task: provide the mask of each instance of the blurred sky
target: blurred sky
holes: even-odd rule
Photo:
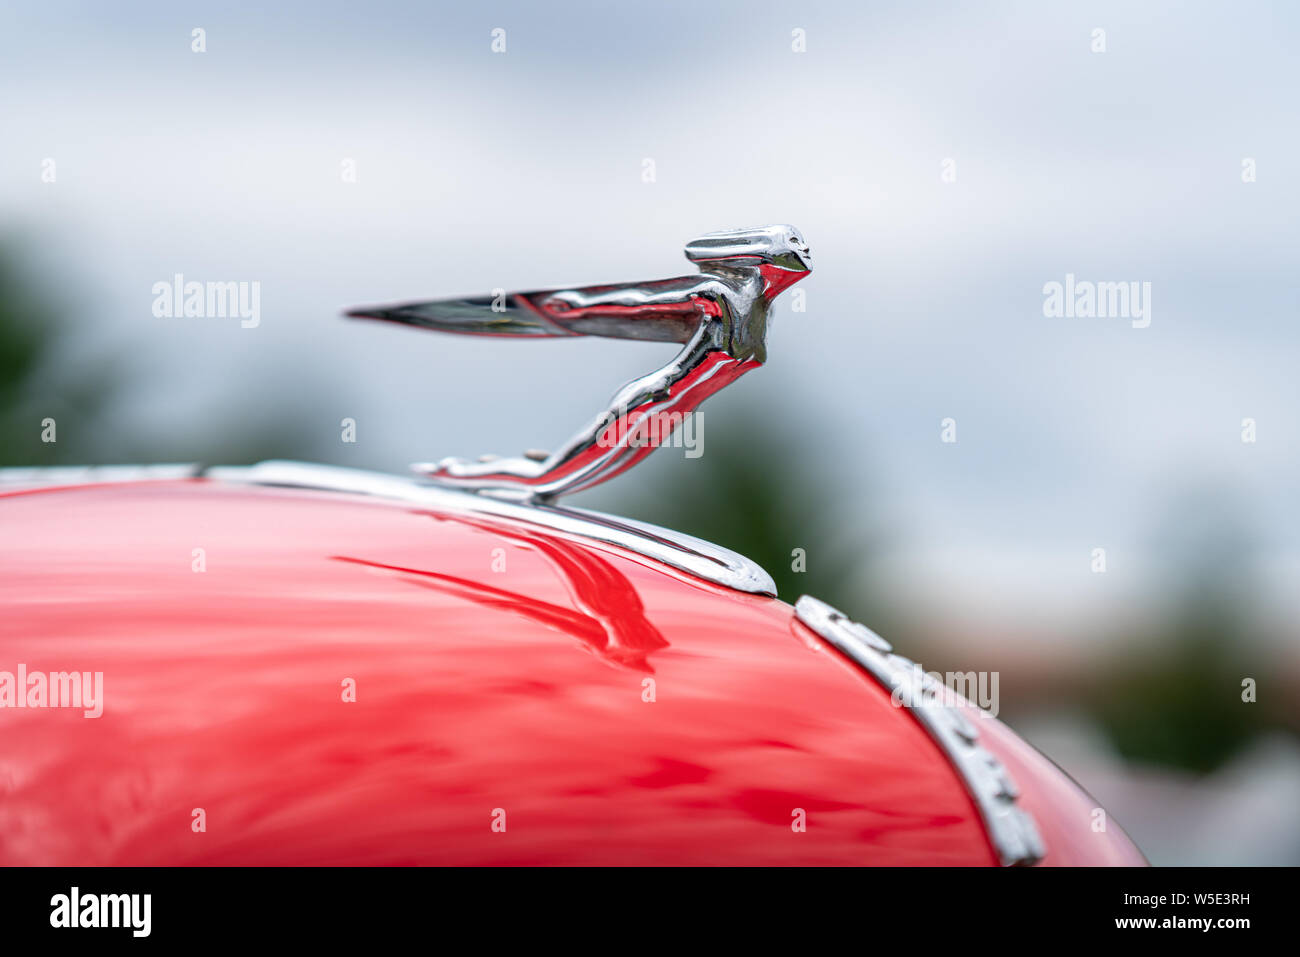
[[[287,403],[307,404],[323,458],[394,470],[441,455],[554,447],[624,382],[665,360],[665,348],[607,341],[499,343],[336,319],[346,304],[684,274],[683,242],[705,230],[777,221],[799,225],[815,256],[805,314],[779,308],[768,365],[707,405],[769,403],[804,421],[820,455],[864,476],[906,536],[890,562],[896,580],[943,605],[1089,618],[1131,605],[1167,559],[1146,538],[1190,488],[1241,514],[1259,550],[1258,582],[1276,603],[1293,602],[1300,561],[1300,459],[1297,455],[1300,213],[1297,43],[1300,6],[1283,3],[825,3],[390,4],[278,3],[270,10],[215,3],[6,3],[0,16],[0,223],[32,247],[51,280],[83,296],[82,355],[128,355],[134,378],[118,414],[142,431],[203,431],[215,419],[255,422]],[[261,282],[262,325],[242,330],[235,319],[155,319],[151,286],[180,272],[188,279]],[[1152,283],[1152,321],[1044,318],[1042,286],[1070,272],[1082,279]],[[338,446],[341,417],[358,419],[358,446]],[[1107,547],[1108,575],[1090,574],[1090,551]],[[942,418],[957,420],[958,443],[940,443]],[[507,30],[507,53],[490,52],[492,28]],[[207,53],[191,53],[191,28],[205,28]],[[1258,443],[1241,443],[1244,417],[1258,421]],[[1242,158],[1257,160],[1258,182],[1242,183]],[[41,183],[42,159],[56,159],[57,183]],[[791,52],[792,29],[807,30],[807,53]],[[1094,27],[1106,29],[1106,53],[1089,51]],[[357,183],[341,182],[342,159],[356,159]],[[956,160],[956,183],[940,181],[943,159]],[[655,160],[657,182],[642,183],[642,159]]]

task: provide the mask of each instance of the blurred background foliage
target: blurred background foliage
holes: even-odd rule
[[[1164,562],[1160,600],[1162,612],[1147,633],[1123,635],[1124,655],[1107,663],[1084,695],[1084,702],[1126,758],[1210,773],[1269,730],[1300,732],[1300,712],[1277,653],[1280,646],[1256,612],[1265,602],[1255,587],[1255,537],[1227,489],[1188,485],[1170,500],[1152,530],[1153,550]],[[1243,707],[1246,680],[1254,681],[1253,703]]]
[[[17,240],[0,240],[0,465],[62,465],[80,457],[98,458],[102,448],[96,441],[101,432],[101,415],[116,387],[117,377],[108,361],[91,369],[72,369],[59,361],[59,350],[74,329],[69,317],[72,306],[58,291],[40,284],[18,251]],[[42,441],[44,419],[54,419],[56,442]]]
[[[185,462],[245,464],[269,458],[311,458],[318,449],[305,405],[288,400],[269,410],[244,409],[242,416],[209,415],[186,431],[150,432],[117,407],[133,371],[128,343],[115,352],[82,359],[72,347],[79,325],[93,318],[93,305],[78,296],[76,282],[57,288],[42,278],[16,238],[0,238],[0,466],[78,465],[130,462]],[[54,419],[54,441],[46,441],[45,420]],[[238,381],[231,382],[232,405],[238,409]]]

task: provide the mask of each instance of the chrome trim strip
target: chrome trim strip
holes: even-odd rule
[[[776,586],[770,575],[755,563],[731,551],[693,537],[645,523],[580,509],[511,501],[395,475],[324,465],[275,460],[244,467],[210,467],[201,473],[204,477],[229,482],[313,489],[367,495],[403,501],[442,511],[500,518],[543,528],[567,537],[601,542],[647,557],[704,580],[743,592],[776,596]]]
[[[41,487],[155,480],[174,480],[194,477],[200,473],[201,466],[195,463],[183,464],[82,466],[16,467],[0,468],[0,485],[19,485]]]
[[[1003,764],[990,752],[978,744],[978,729],[959,712],[960,705],[946,702],[945,689],[914,662],[892,652],[891,646],[867,627],[848,618],[832,606],[804,594],[795,604],[795,617],[869,673],[887,689],[898,693],[903,705],[911,711],[953,764],[980,812],[989,837],[1003,866],[1036,864],[1046,852],[1033,818],[1015,802],[1020,792]]]

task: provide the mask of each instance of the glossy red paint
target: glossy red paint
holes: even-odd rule
[[[1116,821],[1097,815],[1099,804],[1063,771],[999,720],[981,715],[978,725],[982,745],[998,757],[1020,789],[1019,805],[1033,815],[1048,852],[1038,866],[1060,866],[1082,864],[1101,866],[1147,866],[1146,859]]]
[[[33,490],[0,497],[0,671],[103,671],[105,705],[98,719],[70,709],[0,708],[0,864],[992,864],[995,859],[973,806],[941,752],[885,692],[811,635],[792,631],[790,605],[717,587],[617,549],[556,539],[543,531],[353,496],[195,480]],[[1110,862],[1090,843],[1047,825],[1063,797],[1062,775],[1040,783],[1036,756],[1010,735],[995,745],[1024,788],[1057,863]],[[806,814],[806,833],[791,829],[798,808]],[[194,809],[204,810],[206,831],[193,830]],[[348,679],[355,681],[356,702],[342,700]],[[207,570],[192,570],[200,548]]]

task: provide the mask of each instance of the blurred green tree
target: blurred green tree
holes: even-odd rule
[[[1188,489],[1173,499],[1169,513],[1156,529],[1154,553],[1164,557],[1167,576],[1156,597],[1173,597],[1163,623],[1150,634],[1134,635],[1123,644],[1133,650],[1097,675],[1084,695],[1089,709],[1107,731],[1120,753],[1128,759],[1204,772],[1213,771],[1258,736],[1272,730],[1298,732],[1291,697],[1280,684],[1278,653],[1262,640],[1251,610],[1259,605],[1253,586],[1252,536],[1226,489]],[[1243,702],[1243,680],[1254,679],[1259,700]]]
[[[70,333],[66,303],[60,303],[53,292],[41,286],[25,266],[11,242],[0,243],[0,465],[28,466],[70,463],[94,446],[99,411],[116,386],[116,379],[106,368],[73,372],[59,363],[60,342]],[[54,420],[56,441],[43,441],[46,420]]]
[[[0,466],[174,462],[242,464],[269,458],[311,458],[318,445],[303,406],[283,401],[269,414],[262,410],[219,420],[209,416],[197,429],[146,432],[134,427],[127,416],[115,413],[114,406],[131,380],[129,366],[119,355],[102,354],[91,360],[76,357],[70,346],[80,317],[87,314],[76,301],[75,284],[57,289],[42,280],[13,240],[0,242]],[[54,420],[55,441],[48,441],[48,420]]]

